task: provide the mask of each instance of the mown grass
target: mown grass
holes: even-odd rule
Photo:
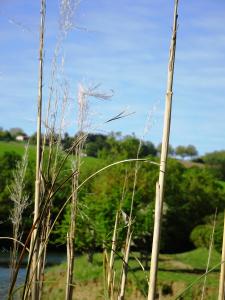
[[[190,265],[192,268],[201,270],[205,270],[208,258],[208,249],[204,248],[199,248],[192,251],[179,254],[172,255],[172,256],[174,259],[186,264]],[[217,251],[213,250],[212,255],[210,261],[209,268],[211,268],[218,264],[220,261],[220,255]],[[221,269],[219,268],[221,267],[217,267],[217,270]]]
[[[159,277],[159,281],[162,286],[166,284],[173,287],[174,293],[173,297],[170,299],[175,299],[190,285],[194,283],[192,287],[190,288],[183,294],[181,299],[201,299],[202,288],[204,281],[204,276],[201,276],[205,273],[207,264],[208,256],[208,250],[204,248],[199,248],[192,251],[181,253],[179,254],[165,255],[161,257]],[[209,269],[213,268],[217,266],[214,270],[207,275],[206,286],[206,295],[205,299],[217,299],[220,265],[219,267],[220,259],[220,254],[213,249],[209,265]]]
[[[208,250],[200,248],[192,251],[179,254],[165,255],[160,255],[160,261],[158,277],[158,289],[162,295],[160,299],[174,299],[186,288],[195,281],[195,283],[192,288],[185,292],[181,299],[200,299],[204,278],[198,280],[205,270],[208,256]],[[74,299],[105,299],[104,278],[102,255],[101,253],[94,254],[93,263],[89,263],[85,255],[76,258],[75,263],[75,288]],[[138,262],[132,255],[129,263],[128,282],[126,294],[128,299],[146,299],[148,286],[147,279],[149,274],[149,270],[143,271]],[[61,265],[49,268],[46,274],[45,280],[44,299],[52,299],[59,300],[64,298],[65,277],[66,271],[66,263]],[[205,299],[216,299],[218,291],[219,272],[219,266],[216,271],[212,272],[207,276],[206,287],[206,295]],[[118,257],[115,262],[116,282],[120,277],[120,270],[121,262]],[[217,252],[213,251],[211,266],[212,267],[220,262],[220,256]],[[136,252],[133,254],[139,256]]]
[[[78,300],[93,299],[107,299],[105,297],[106,291],[104,282],[103,257],[101,253],[96,253],[93,258],[93,262],[91,263],[87,261],[87,257],[84,255],[80,256],[75,259],[74,274],[75,272],[75,288],[74,299]],[[66,263],[65,263],[58,266],[52,267],[48,269],[45,279],[44,292],[43,299],[49,299],[49,298],[57,300],[64,299],[65,288],[66,278]],[[145,299],[143,293],[147,291],[143,291],[147,286],[147,281],[145,282],[143,281],[145,277],[143,272],[131,270],[138,267],[136,262],[131,258],[130,270],[128,278],[128,284],[127,293],[128,299],[137,299],[132,297],[137,294],[139,300]],[[116,259],[115,265],[116,277],[116,281],[118,281],[120,277],[120,270],[121,268],[119,259]],[[136,273],[139,273],[138,279]]]

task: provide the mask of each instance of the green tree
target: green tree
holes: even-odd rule
[[[175,153],[175,151],[172,145],[170,143],[168,149],[168,154],[169,156],[173,156]],[[161,153],[162,143],[161,143],[157,146],[156,150],[157,148],[157,152],[159,156]]]
[[[197,156],[198,154],[198,152],[195,146],[193,145],[188,145],[186,148],[186,150],[187,156],[191,158]]]
[[[117,133],[115,134],[113,133],[108,136],[104,143],[105,143],[104,147],[102,149],[99,153],[99,156],[103,158],[111,157],[111,161],[118,159],[122,159],[135,158],[137,157],[138,150],[139,152],[139,158],[142,158],[150,155],[152,156],[156,156],[157,152],[156,148],[155,148],[154,144],[149,141],[141,141],[134,135],[128,135],[124,137],[121,137],[121,135]]]
[[[107,136],[102,134],[89,134],[86,141],[86,145],[85,149],[86,153],[88,156],[97,157],[100,151],[106,147],[106,144]]]
[[[142,146],[140,150],[140,157],[145,157],[150,155],[152,156],[156,156],[157,154],[157,150],[155,146],[152,142],[148,141],[143,141],[142,144]]]
[[[185,157],[189,157],[191,158],[197,156],[198,154],[196,147],[192,145],[184,146],[180,145],[182,146],[177,146],[175,150],[176,155],[181,157],[183,160]]]
[[[6,130],[6,131],[1,128],[0,131],[0,141],[9,141],[13,140],[13,138],[10,133],[10,132]]]
[[[183,159],[187,156],[186,149],[186,147],[184,146],[180,146],[182,145],[178,146],[175,148],[175,152],[177,156],[179,156]]]
[[[178,177],[179,184],[176,186],[177,192],[173,193],[169,193],[170,197],[167,203],[169,207],[166,217],[166,227],[167,229],[165,237],[167,246],[173,251],[184,251],[191,247],[189,239],[190,234],[194,227],[203,223],[205,217],[215,213],[216,207],[220,212],[223,208],[225,203],[225,194],[223,188],[208,170],[195,167],[188,169],[184,169],[183,175]],[[171,174],[173,178],[175,176]]]
[[[62,140],[62,146],[64,150],[68,150],[73,144],[74,140],[74,138],[69,136],[69,135],[66,131]]]
[[[25,134],[23,130],[24,129],[18,128],[11,128],[10,131],[9,131],[12,137],[15,138],[16,136]]]

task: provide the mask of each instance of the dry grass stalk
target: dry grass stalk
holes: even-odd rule
[[[112,240],[110,255],[109,263],[107,269],[107,288],[108,292],[107,297],[112,300],[114,299],[115,285],[115,275],[116,273],[114,269],[114,265],[116,250],[118,234],[117,232],[121,214],[126,214],[121,210],[121,206],[124,200],[126,192],[127,182],[128,178],[127,171],[126,172],[122,193],[122,197],[119,203],[119,207],[116,213],[116,214],[113,233]]]
[[[131,202],[130,211],[128,219],[127,230],[127,234],[126,238],[124,256],[123,261],[122,274],[121,278],[119,291],[118,300],[123,300],[125,295],[125,289],[127,277],[128,268],[128,264],[130,251],[130,247],[132,235],[132,222],[133,214],[134,200],[137,182],[139,166],[139,160],[138,162],[140,152],[142,145],[142,139],[140,139],[137,151],[137,155],[136,157],[137,161],[135,162],[134,177],[133,185]],[[148,128],[150,119],[148,119],[144,133],[145,135],[147,132]],[[144,134],[143,137],[144,139]]]
[[[89,95],[88,93],[82,85],[79,85],[78,92],[78,104],[79,108],[78,125],[79,130],[78,139],[80,141],[77,145],[75,149],[75,155],[73,163],[72,168],[74,175],[72,178],[72,188],[71,209],[70,226],[67,238],[67,253],[68,257],[67,270],[66,293],[65,298],[67,300],[71,300],[73,296],[73,280],[74,258],[75,247],[74,245],[76,222],[77,211],[78,199],[77,189],[79,184],[79,174],[81,163],[81,159],[83,147],[86,139],[86,134],[84,133],[86,128],[88,109],[88,105],[87,98]]]
[[[108,285],[107,281],[108,277],[108,271],[109,261],[107,249],[105,241],[103,239],[103,248],[102,246],[103,252],[103,281],[104,289],[105,299],[106,299],[110,298],[108,296]]]
[[[69,231],[67,237],[67,256],[68,254],[67,262],[68,260],[67,267],[67,275],[66,290],[66,294],[65,299],[69,300],[72,299],[73,293],[73,279],[74,259],[74,255],[75,249],[74,244],[75,234],[76,224],[77,206],[78,202],[77,193],[78,181],[79,177],[80,161],[82,146],[80,146],[76,151],[76,159],[77,159],[74,166],[73,167],[73,171],[77,171],[78,173],[75,174],[72,179],[72,190],[71,207],[71,211],[70,226]]]
[[[16,267],[17,260],[18,256],[18,248],[21,237],[20,229],[22,220],[22,215],[24,211],[28,205],[28,201],[29,197],[24,190],[25,190],[25,178],[28,162],[28,153],[29,143],[25,147],[25,151],[21,161],[18,162],[15,170],[13,173],[13,183],[10,188],[10,199],[14,202],[14,206],[12,210],[10,218],[13,225],[13,248],[11,258],[11,279],[13,278]]]
[[[213,222],[213,229],[210,237],[210,241],[209,248],[207,264],[206,269],[206,273],[208,273],[210,263],[212,254],[214,238],[215,229],[216,225],[217,211],[217,209],[216,209]],[[207,276],[205,276],[204,279],[203,285],[202,289],[201,300],[203,300],[205,296],[205,292],[206,286]]]
[[[45,178],[46,182],[42,184],[41,188],[42,190],[42,207],[45,206],[45,212],[42,219],[40,229],[40,244],[38,256],[39,263],[37,268],[39,285],[39,299],[41,296],[45,266],[47,246],[46,240],[50,226],[52,202],[52,195],[58,172],[59,157],[62,156],[61,143],[63,133],[65,112],[68,104],[68,86],[66,81],[60,82],[59,77],[59,72],[63,70],[64,59],[62,55],[62,63],[61,70],[58,66],[58,61],[60,57],[60,52],[63,46],[63,42],[70,28],[68,22],[72,23],[72,19],[74,12],[74,1],[66,0],[62,0],[60,3],[60,20],[59,33],[52,63],[52,67],[49,91],[48,106],[45,124],[46,130],[43,138],[42,149],[42,160],[44,160],[45,148],[46,142],[48,142],[48,151],[47,153],[48,157],[46,170],[41,169],[42,175],[45,171]],[[61,111],[59,108],[59,104],[61,96],[59,88],[63,89]],[[59,129],[57,129],[59,112],[61,115],[61,120],[59,123]]]
[[[129,226],[128,224],[128,229],[127,234],[125,247],[124,251],[123,264],[122,271],[122,275],[120,283],[120,288],[118,296],[118,300],[124,300],[125,295],[126,279],[127,281],[128,265],[129,257],[131,241],[132,236],[132,232],[130,231],[131,227],[131,223]],[[127,221],[130,222],[130,221],[131,220]]]
[[[53,192],[55,188],[55,183],[56,183],[60,159],[63,155],[61,149],[61,144],[64,126],[64,119],[65,115],[66,107],[68,103],[68,90],[66,85],[61,106],[61,118],[58,131],[56,128],[57,119],[56,119],[58,108],[59,110],[57,98],[55,101],[54,110],[52,121],[47,128],[48,128],[47,135],[43,138],[46,139],[46,136],[49,136],[48,157],[48,162],[47,167],[45,171],[45,180],[50,184],[43,184],[42,190],[43,192],[42,202],[46,203],[46,211],[42,219],[40,238],[40,242],[39,257],[40,255],[39,266],[40,264],[39,271],[40,291],[42,291],[42,287],[44,278],[45,265],[46,259],[47,243],[45,242],[48,235],[48,231],[50,230],[50,225],[52,204]],[[43,150],[43,157],[44,155],[44,148]]]
[[[135,191],[137,180],[138,165],[138,161],[136,161],[135,166],[135,174],[133,186],[132,197],[131,201],[130,212],[129,216],[127,216],[128,220],[127,224],[127,232],[125,245],[124,250],[123,260],[121,277],[119,290],[118,299],[119,300],[124,300],[126,282],[127,278],[128,266],[129,257],[131,240],[132,234],[132,221],[133,211],[134,199]],[[138,152],[137,159],[140,151],[141,145],[140,147],[141,143],[140,141]]]
[[[148,300],[155,300],[156,289],[157,273],[158,264],[159,246],[160,242],[161,220],[163,205],[164,190],[165,180],[166,166],[168,154],[169,138],[170,132],[171,116],[172,106],[173,84],[173,80],[175,59],[176,43],[177,27],[177,23],[178,13],[177,15],[178,7],[178,0],[175,0],[174,14],[173,25],[173,29],[170,50],[169,62],[168,67],[168,76],[166,96],[166,104],[164,118],[164,125],[162,142],[162,146],[160,162],[159,183],[159,194],[160,192],[159,201],[159,212],[158,216],[159,220],[155,219],[153,239],[152,252],[150,275],[149,289],[148,294]]]
[[[68,233],[67,246],[67,252],[69,256],[67,268],[67,275],[66,292],[65,299],[72,299],[73,293],[73,280],[74,258],[74,254],[75,248],[74,243],[75,239],[76,219],[77,211],[78,199],[77,195],[79,186],[79,174],[81,165],[81,161],[82,153],[87,134],[84,132],[88,132],[89,125],[87,121],[88,109],[88,98],[92,97],[104,100],[111,97],[104,93],[102,93],[97,90],[98,86],[91,88],[85,88],[81,85],[79,85],[78,92],[78,105],[79,109],[78,122],[78,135],[77,140],[79,141],[74,149],[75,155],[73,164],[72,169],[73,176],[72,177],[72,183],[71,206],[71,215],[70,228]]]

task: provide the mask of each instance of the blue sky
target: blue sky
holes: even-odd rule
[[[169,47],[171,32],[174,0],[125,0],[121,1],[105,0],[83,0],[75,11],[73,19],[74,29],[70,31],[63,45],[62,53],[65,59],[64,73],[69,85],[70,102],[67,117],[66,130],[72,134],[76,129],[76,95],[79,82],[91,86],[100,83],[103,91],[115,91],[112,100],[103,102],[95,99],[90,99],[90,116],[93,130],[100,132],[120,131],[124,134],[134,133],[138,136],[142,136],[148,116],[150,116],[150,128],[145,138],[158,144],[162,136],[163,117]],[[214,1],[206,0],[180,0],[179,13],[179,23],[174,83],[174,91],[171,134],[171,141],[172,146],[194,144],[201,154],[215,150],[225,149],[225,124],[224,120],[225,110],[225,2],[221,0]],[[37,87],[39,29],[39,1],[19,0],[2,0],[0,11],[1,41],[0,72],[0,101],[1,119],[0,124],[3,128],[22,127],[29,135],[35,131]],[[57,39],[59,14],[58,1],[47,0],[44,94],[45,102],[48,96],[52,58]],[[105,120],[125,110],[136,113],[110,124],[103,124]]]

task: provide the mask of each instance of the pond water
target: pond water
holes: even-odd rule
[[[6,298],[8,291],[10,279],[10,269],[6,267],[1,267],[0,265],[0,299],[6,299]],[[17,282],[17,286],[18,286],[23,283],[24,277],[25,279],[26,270],[25,268],[21,268],[18,275]]]
[[[0,256],[0,299],[2,300],[6,299],[8,291],[10,279],[10,270],[8,266],[9,266],[9,254],[7,253],[1,253]],[[47,266],[56,265],[66,261],[66,256],[64,253],[50,252],[47,256]],[[24,264],[20,270],[17,279],[17,286],[23,284],[25,277],[26,273],[26,269]]]

